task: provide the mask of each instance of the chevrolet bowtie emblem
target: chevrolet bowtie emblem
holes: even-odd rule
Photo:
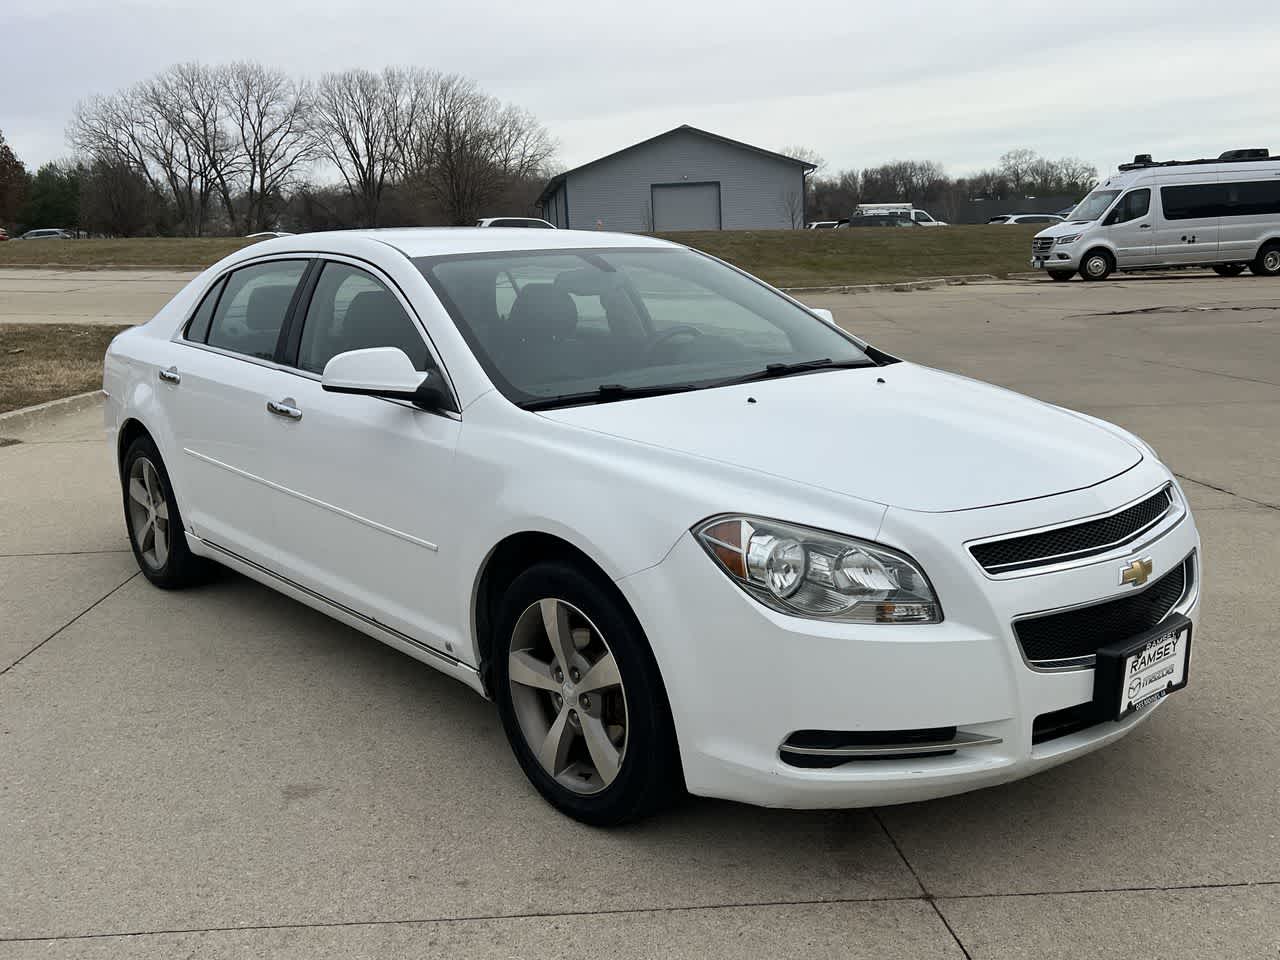
[[[1121,568],[1120,577],[1121,585],[1141,586],[1146,583],[1153,570],[1153,562],[1151,558],[1135,559],[1130,563]]]

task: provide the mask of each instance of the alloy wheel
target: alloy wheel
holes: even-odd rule
[[[155,465],[147,457],[137,457],[130,467],[128,482],[128,501],[133,539],[139,553],[145,562],[153,569],[163,568],[168,559],[170,547],[169,510],[162,483]]]
[[[1268,273],[1280,273],[1280,249],[1271,249],[1263,256],[1263,264],[1264,270]]]
[[[604,636],[581,610],[562,600],[547,597],[528,606],[516,621],[508,651],[508,676],[513,707],[523,738],[542,769],[559,784],[579,795],[600,793],[613,782],[622,766],[628,739],[627,699],[615,658]]]

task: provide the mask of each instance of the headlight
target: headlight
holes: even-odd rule
[[[713,518],[694,528],[694,535],[720,567],[747,593],[774,610],[792,615],[866,623],[935,623],[942,620],[942,610],[925,574],[911,558],[879,545],[819,530],[759,518],[734,516]]]
[[[1077,234],[1073,235],[1063,236],[1056,239],[1056,243],[1059,245],[1063,245],[1072,243],[1076,241],[1080,238],[1081,234]]]

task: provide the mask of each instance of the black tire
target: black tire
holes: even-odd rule
[[[135,559],[142,572],[152,584],[164,589],[177,589],[200,583],[207,579],[212,569],[210,562],[191,553],[186,542],[182,519],[162,457],[150,436],[141,436],[130,445],[121,463],[122,496],[126,526]],[[163,503],[167,518],[161,519],[160,514],[144,506],[131,495],[131,480],[140,472],[145,475],[149,466],[154,472],[154,492]],[[162,557],[155,547],[162,524],[166,548]],[[151,536],[146,537],[149,521]],[[143,490],[147,492],[148,484],[143,482]],[[140,529],[144,533],[140,544]]]
[[[1100,248],[1088,252],[1082,257],[1079,271],[1082,278],[1088,281],[1101,281],[1107,279],[1115,269],[1115,260],[1107,250]]]
[[[1075,276],[1076,270],[1050,270],[1046,271],[1051,279],[1058,282],[1066,282],[1071,280]]]
[[[1219,275],[1225,277],[1235,277],[1241,275],[1245,269],[1245,264],[1220,264],[1212,266],[1212,270]]]
[[[1260,250],[1258,255],[1249,265],[1249,269],[1254,275],[1270,277],[1280,276],[1280,243],[1272,242],[1266,245]]]
[[[493,685],[501,721],[515,756],[531,783],[551,805],[574,819],[593,826],[614,826],[650,815],[681,793],[683,785],[675,734],[664,686],[647,640],[631,612],[607,584],[569,564],[560,561],[539,563],[517,576],[500,601],[493,650]],[[621,681],[607,696],[621,697],[626,731],[615,776],[601,787],[581,776],[579,790],[594,789],[589,794],[570,789],[561,780],[574,780],[573,771],[586,765],[576,760],[559,774],[559,780],[540,763],[521,723],[555,725],[559,712],[575,713],[567,707],[583,698],[511,683],[511,652],[514,646],[523,650],[530,630],[545,643],[550,635],[542,626],[541,603],[546,599],[566,606],[578,629],[571,631],[576,643],[582,636],[585,622],[604,640],[605,653],[612,653]],[[582,717],[573,720],[577,733],[568,752],[590,763]],[[592,706],[605,710],[605,693]],[[549,660],[553,676],[559,660]]]

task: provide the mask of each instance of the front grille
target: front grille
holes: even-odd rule
[[[1153,496],[1111,515],[1046,531],[984,543],[971,547],[970,552],[986,571],[993,574],[1006,573],[1102,554],[1132,541],[1159,522],[1173,508],[1172,487],[1168,485]]]
[[[1194,580],[1193,557],[1189,556],[1179,566],[1151,584],[1140,592],[1092,605],[1014,621],[1015,633],[1027,661],[1036,666],[1059,666],[1064,662],[1079,661],[1094,657],[1099,648],[1137,635],[1158,625],[1189,591]]]
[[[1032,242],[1032,249],[1034,254],[1044,255],[1050,252],[1054,244],[1054,238],[1034,238]]]

